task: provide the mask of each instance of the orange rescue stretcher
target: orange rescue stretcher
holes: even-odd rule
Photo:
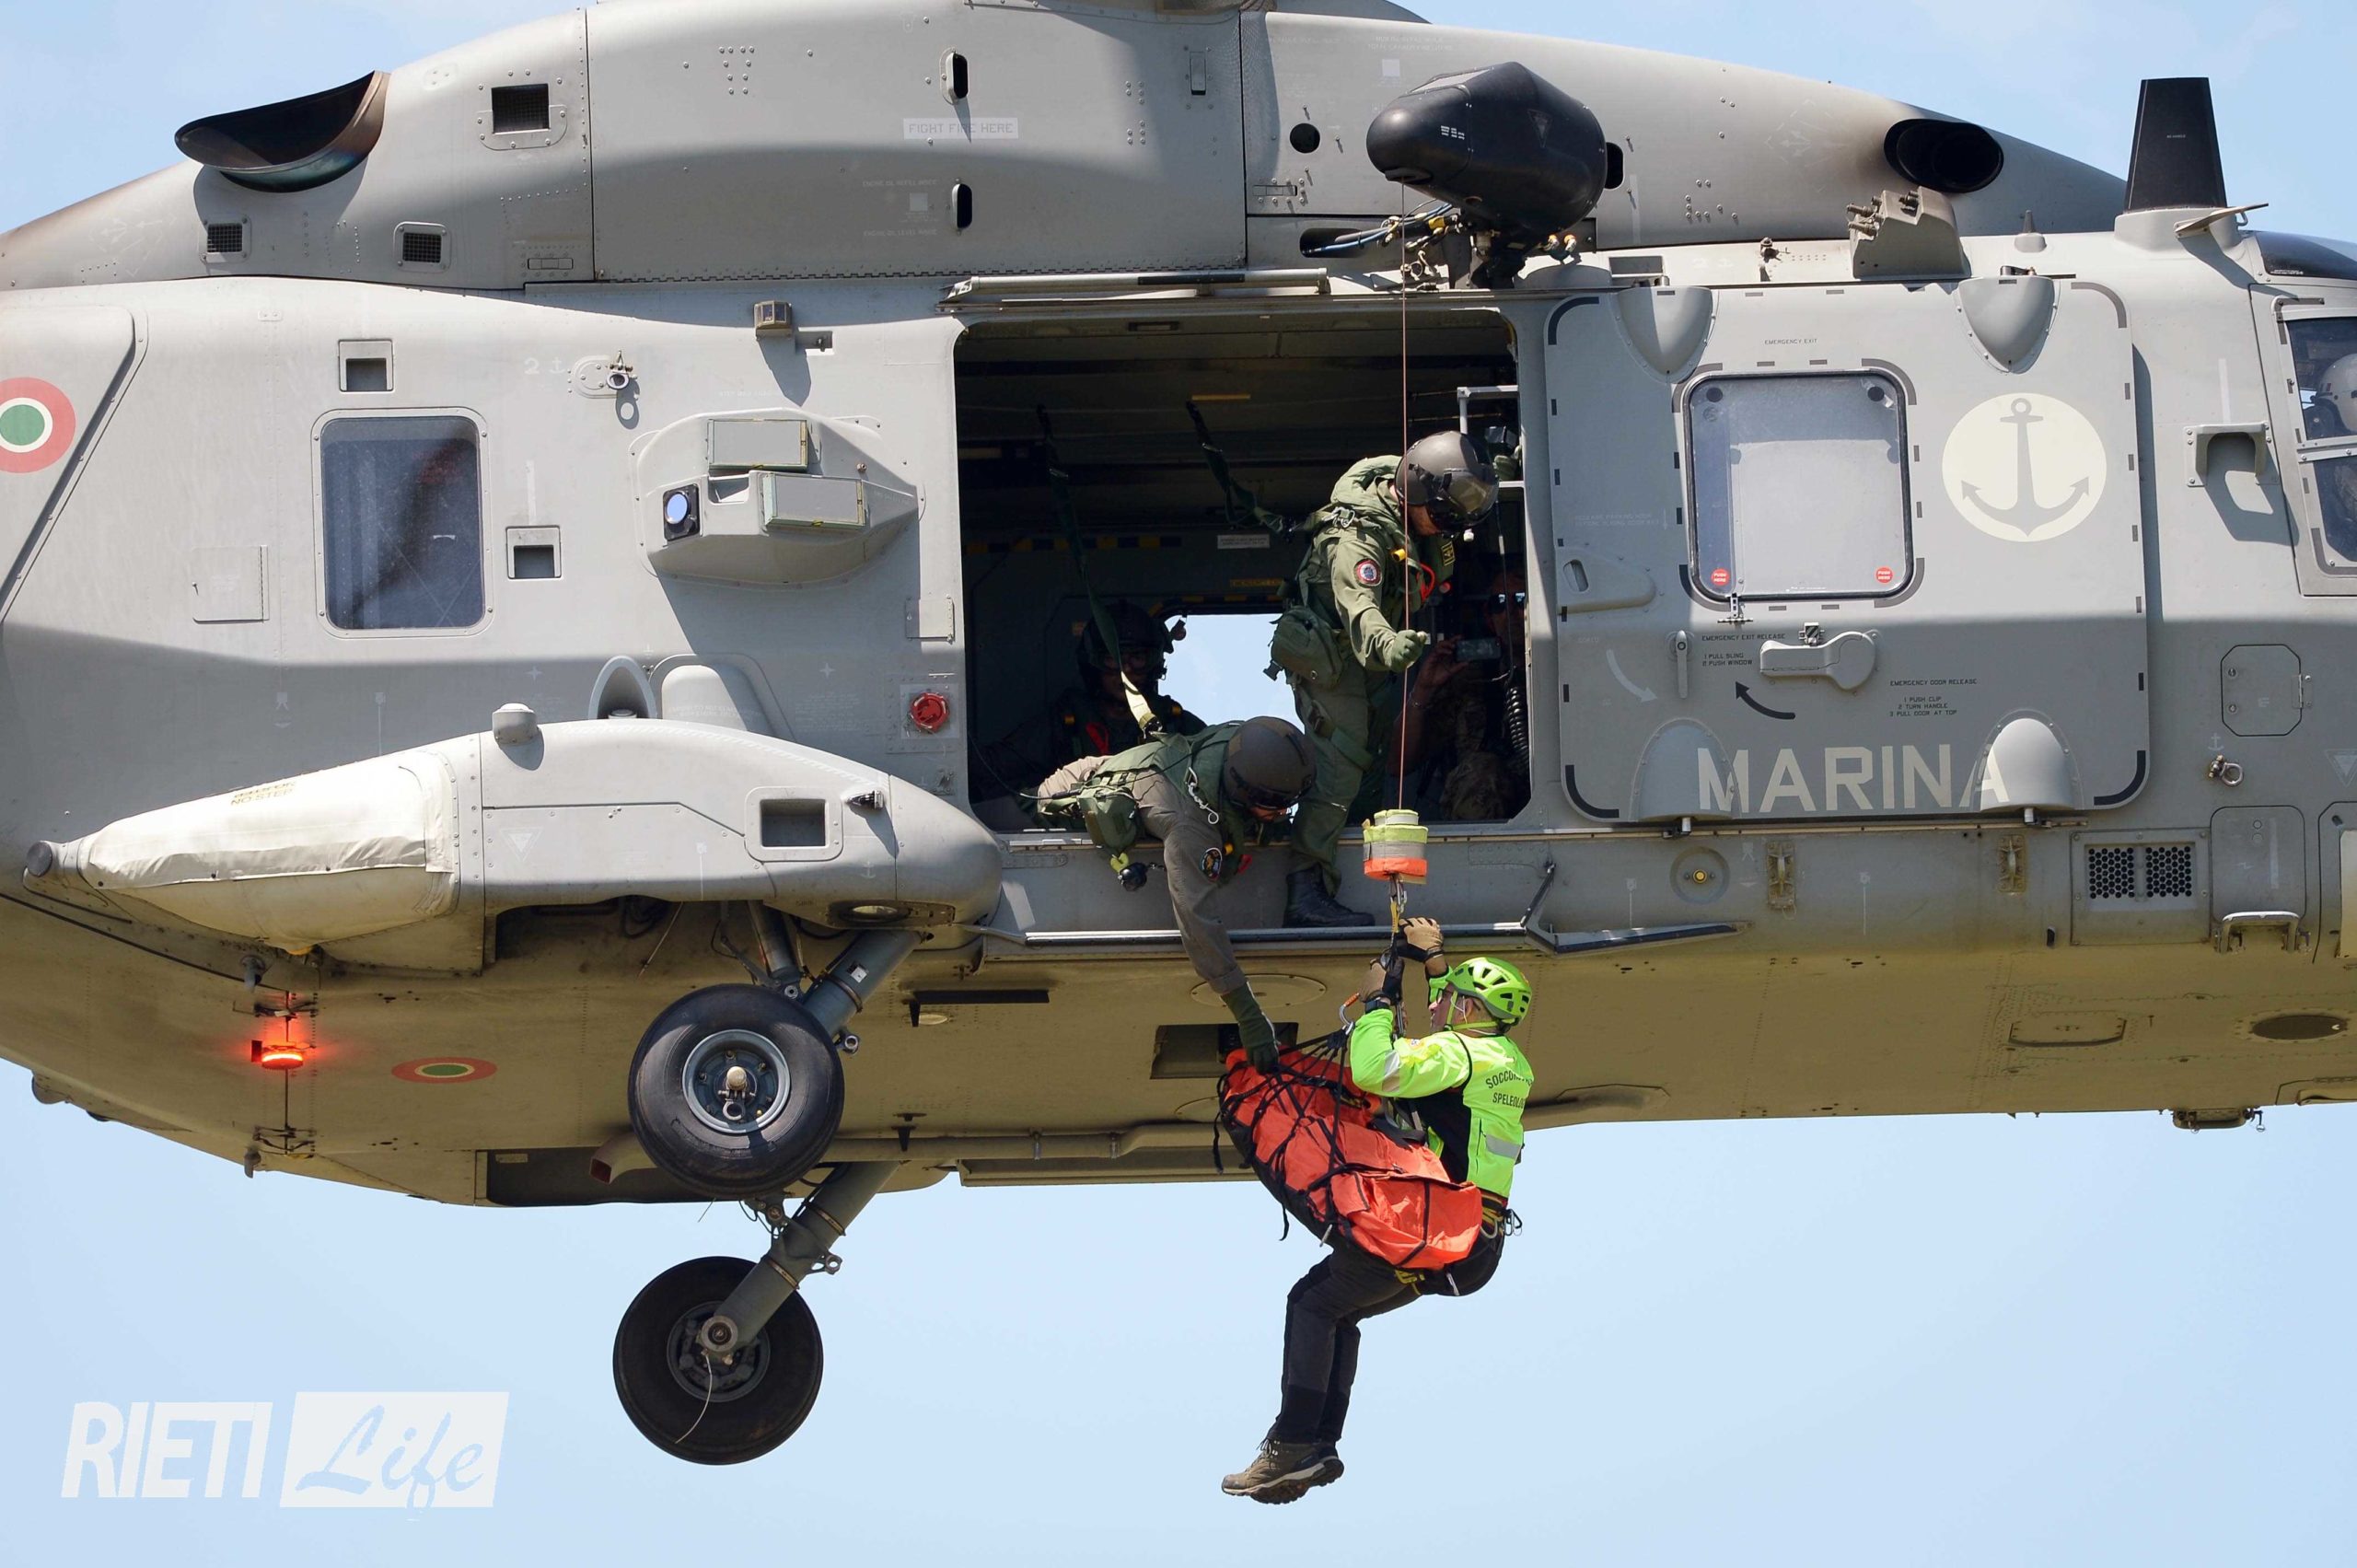
[[[1348,1082],[1346,1036],[1338,1034],[1303,1049],[1285,1051],[1270,1074],[1252,1067],[1240,1051],[1230,1054],[1221,1086],[1221,1118],[1237,1150],[1291,1214],[1327,1242],[1340,1237],[1397,1269],[1438,1270],[1466,1260],[1480,1237],[1483,1222],[1482,1193],[1469,1183],[1451,1180],[1434,1150],[1378,1125],[1380,1104]]]

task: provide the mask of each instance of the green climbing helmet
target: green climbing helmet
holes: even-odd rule
[[[1504,961],[1486,957],[1475,957],[1456,964],[1441,978],[1441,984],[1478,1002],[1501,1026],[1511,1028],[1527,1017],[1533,999],[1528,982],[1518,970]]]

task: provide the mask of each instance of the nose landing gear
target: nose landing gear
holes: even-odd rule
[[[612,1349],[616,1389],[632,1423],[664,1451],[701,1464],[737,1464],[771,1451],[798,1430],[816,1400],[824,1365],[819,1328],[798,1288],[808,1274],[839,1269],[832,1247],[898,1168],[896,1161],[838,1164],[790,1219],[780,1196],[819,1164],[841,1124],[844,1092],[840,1053],[856,1045],[842,1030],[920,939],[913,932],[871,931],[855,939],[806,993],[791,994],[797,975],[769,912],[756,911],[772,984],[714,986],[680,999],[649,1026],[632,1064],[628,1094],[633,1128],[651,1162],[697,1192],[749,1201],[771,1232],[771,1248],[756,1263],[719,1256],[686,1261],[650,1281],[624,1312]]]

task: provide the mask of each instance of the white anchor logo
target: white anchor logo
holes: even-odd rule
[[[1986,401],[1967,413],[1950,435],[1943,455],[1943,474],[1949,497],[1966,519],[1982,531],[2008,542],[2040,542],[2069,533],[2095,511],[2105,489],[2107,462],[2102,439],[2091,423],[2073,406],[2042,394],[2012,394]],[[1993,497],[2010,493],[2011,499],[2001,504]]]

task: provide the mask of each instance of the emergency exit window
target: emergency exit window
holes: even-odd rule
[[[327,423],[320,435],[326,610],[331,625],[353,631],[460,629],[478,624],[485,610],[478,428],[471,420],[455,415],[338,419]]]
[[[1903,401],[1896,383],[1881,374],[1847,373],[1713,378],[1694,389],[1688,397],[1688,451],[1698,586],[1713,597],[1765,598],[1889,595],[1904,589],[1911,574]]]

